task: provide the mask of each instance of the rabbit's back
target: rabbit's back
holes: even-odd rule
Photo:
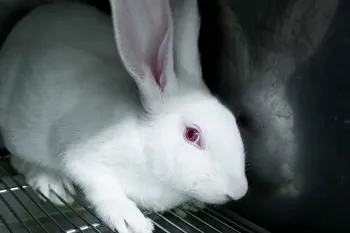
[[[22,156],[22,154],[33,154],[45,156],[55,150],[60,150],[62,144],[74,143],[78,140],[83,140],[96,134],[105,128],[133,113],[139,104],[139,99],[135,85],[124,69],[120,61],[114,39],[111,19],[106,15],[89,6],[78,4],[55,4],[40,7],[33,11],[20,22],[10,34],[0,53],[0,124],[5,143],[12,153]]]

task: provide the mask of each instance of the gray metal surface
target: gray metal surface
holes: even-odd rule
[[[87,232],[96,232],[100,233],[113,232],[105,226],[96,216],[88,203],[86,203],[81,195],[74,196],[75,202],[72,206],[66,203],[66,206],[60,207],[53,204],[44,196],[40,193],[35,192],[25,184],[23,177],[17,174],[9,164],[8,158],[0,157],[0,233],[26,233],[30,232],[35,233],[40,232],[53,233],[60,232],[64,233]],[[255,232],[268,233],[227,209],[223,208],[218,209],[214,208],[209,208],[202,210],[199,209],[195,212],[182,209],[186,216],[179,215],[179,213],[173,210],[166,213],[148,213],[149,217],[153,220],[156,227],[156,232],[170,233],[201,233],[205,232],[212,233],[251,233]],[[59,199],[63,202],[65,201],[56,194]]]

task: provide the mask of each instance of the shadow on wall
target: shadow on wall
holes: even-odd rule
[[[217,94],[232,110],[237,116],[245,142],[247,153],[247,171],[250,181],[250,193],[240,202],[232,207],[245,216],[274,232],[350,232],[350,155],[350,149],[347,145],[350,135],[350,45],[350,1],[306,0],[290,0],[286,1],[270,0],[260,1],[222,0],[215,3],[200,1],[203,20],[201,43],[202,59],[204,78],[213,92]]]

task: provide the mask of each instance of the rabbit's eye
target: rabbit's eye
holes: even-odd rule
[[[201,142],[201,136],[199,131],[195,128],[191,127],[187,127],[185,131],[185,136],[186,140],[197,145],[197,146],[202,147]]]

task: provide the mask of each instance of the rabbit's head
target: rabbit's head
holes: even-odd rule
[[[243,144],[234,115],[214,97],[210,93],[202,80],[201,70],[198,50],[199,18],[196,0],[176,1],[176,6],[172,6],[172,13],[168,0],[111,0],[114,29],[118,48],[123,64],[138,86],[144,110],[140,120],[140,133],[150,172],[156,179],[178,192],[207,203],[223,203],[231,199],[236,200],[244,196],[247,191],[248,186],[245,174],[245,157]]]

